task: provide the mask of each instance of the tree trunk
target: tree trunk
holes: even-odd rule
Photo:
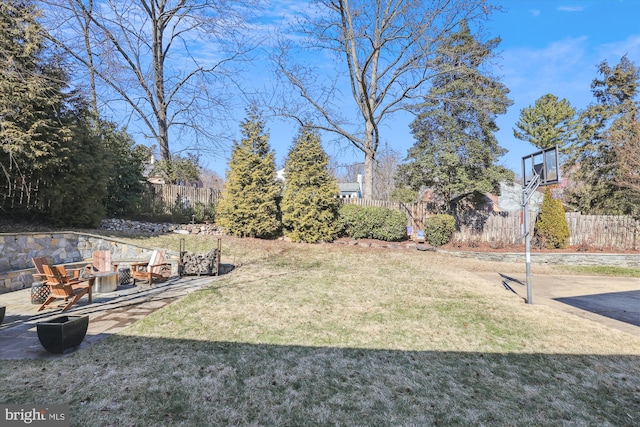
[[[154,68],[154,82],[157,110],[156,115],[158,127],[158,142],[160,150],[161,158],[166,161],[170,161],[169,139],[168,134],[167,111],[167,105],[165,93],[164,78],[164,69],[163,36],[166,27],[160,18],[154,22],[153,64]]]
[[[363,147],[363,151],[365,155],[364,167],[363,190],[363,198],[368,199],[373,199],[375,155],[377,151],[378,143],[378,135],[376,131],[376,126],[369,116],[364,115],[365,123],[365,134]]]
[[[372,152],[370,151],[365,153],[364,169],[363,186],[363,198],[368,199],[373,199],[373,182],[374,164],[375,160]]]

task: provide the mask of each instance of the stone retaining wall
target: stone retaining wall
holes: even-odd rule
[[[33,275],[36,272],[32,265],[31,258],[39,256],[48,256],[56,264],[75,266],[85,265],[95,250],[111,250],[113,261],[147,261],[152,249],[141,247],[119,240],[96,235],[78,233],[74,232],[50,232],[48,233],[0,233],[0,293],[21,289],[31,286],[34,280]],[[176,272],[178,255],[176,251],[167,251],[167,261],[172,263]]]
[[[214,224],[183,224],[155,223],[135,221],[123,219],[104,219],[101,224],[100,229],[119,232],[147,234],[159,234],[173,232],[184,234],[217,235],[224,235],[223,229]]]
[[[531,263],[536,264],[564,265],[605,266],[613,266],[635,268],[640,268],[640,255],[635,254],[589,253],[531,253]],[[525,263],[525,253],[476,252],[454,251],[438,250],[438,252],[459,257],[481,259],[492,261],[519,263]]]

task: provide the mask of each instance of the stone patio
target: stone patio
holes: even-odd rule
[[[219,279],[219,276],[190,276],[186,277],[173,277],[164,282],[156,283],[151,287],[145,282],[137,286],[129,285],[119,285],[115,292],[93,294],[93,302],[89,303],[88,298],[84,297],[65,313],[61,313],[61,309],[46,309],[37,313],[39,304],[31,304],[30,289],[26,289],[0,294],[0,306],[6,306],[6,315],[0,327],[0,359],[53,359],[65,356],[119,331],[147,315],[198,289],[206,286]],[[43,349],[37,337],[36,324],[62,315],[89,315],[89,325],[87,334],[81,345],[62,354],[52,354]]]

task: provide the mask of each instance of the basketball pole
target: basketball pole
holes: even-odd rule
[[[529,201],[532,196],[540,185],[540,175],[535,172],[531,180],[523,191],[523,225],[524,229],[523,232],[525,240],[525,253],[526,275],[526,291],[527,293],[526,304],[532,304],[531,273],[531,237],[529,219]]]
[[[526,301],[527,304],[532,304],[531,276],[531,234],[529,216],[529,201],[540,185],[547,185],[559,182],[560,178],[560,172],[558,162],[558,145],[531,154],[522,158],[523,182],[523,198],[522,209],[523,217],[522,221],[524,230],[522,236],[525,240],[526,283],[527,296]],[[531,180],[527,181],[528,173],[532,174]]]

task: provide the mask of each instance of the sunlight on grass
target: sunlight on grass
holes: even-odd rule
[[[604,276],[627,277],[640,277],[640,268],[621,267],[613,266],[561,266],[556,268],[556,270],[565,274],[587,275]]]
[[[198,426],[203,425],[512,425],[515,420],[524,425],[633,425],[640,421],[640,338],[540,305],[528,306],[498,284],[479,279],[473,272],[492,270],[496,265],[418,251],[379,249],[334,245],[310,245],[225,237],[222,261],[238,267],[230,274],[212,279],[212,284],[133,324],[122,332],[54,363],[43,361],[12,361],[1,364],[0,402],[68,402],[72,409],[72,425]],[[145,240],[146,246],[178,248],[176,236],[166,236]],[[212,246],[212,238],[189,237],[188,250],[201,251]]]
[[[259,247],[255,249],[246,248],[248,241],[239,241],[223,246],[242,254],[243,265],[231,275],[215,282],[211,287],[188,297],[173,306],[173,310],[160,312],[135,325],[130,332],[147,336],[263,344],[346,347],[403,350],[453,351],[586,353],[593,354],[625,353],[629,347],[609,343],[611,334],[618,333],[542,306],[527,307],[520,299],[496,285],[482,280],[460,268],[463,261],[432,253],[401,250],[369,250],[331,245],[295,245],[282,242],[255,242]]]

